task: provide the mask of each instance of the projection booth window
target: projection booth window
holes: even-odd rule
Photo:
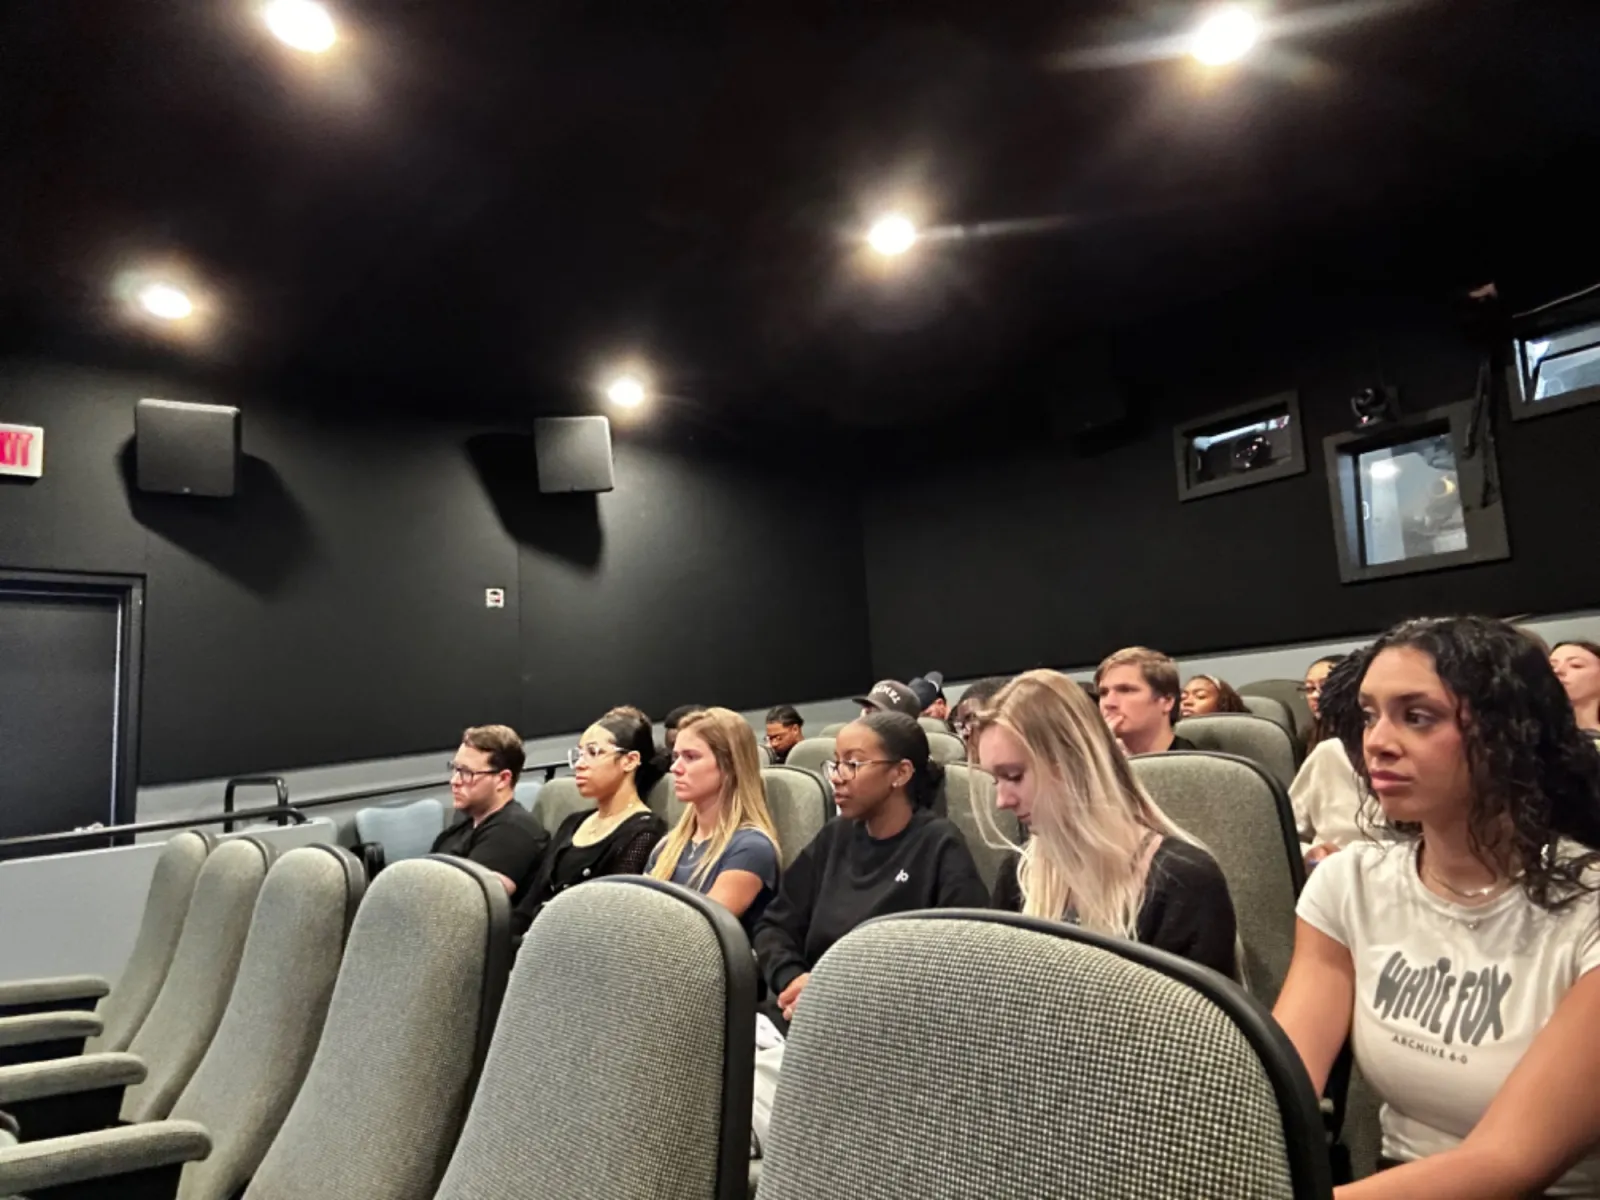
[[[1541,415],[1600,400],[1600,314],[1595,311],[1600,302],[1590,300],[1582,317],[1569,308],[1543,318],[1541,328],[1525,330],[1515,341],[1509,393],[1513,418]]]
[[[1467,401],[1325,439],[1325,448],[1341,581],[1355,582],[1509,557],[1509,550],[1486,405]]]
[[[1302,473],[1306,468],[1298,395],[1288,392],[1190,421],[1174,428],[1174,443],[1180,500],[1185,501]]]

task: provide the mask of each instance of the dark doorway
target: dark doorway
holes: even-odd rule
[[[135,801],[135,761],[142,584],[133,579],[0,571],[0,808],[0,838],[65,831],[90,825],[132,821]]]

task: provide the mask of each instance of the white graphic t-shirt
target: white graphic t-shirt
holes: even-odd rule
[[[1348,948],[1354,961],[1356,997],[1352,1031],[1356,1061],[1381,1101],[1384,1156],[1405,1162],[1449,1150],[1466,1137],[1575,981],[1600,963],[1600,898],[1588,895],[1557,914],[1538,908],[1516,886],[1481,907],[1452,904],[1429,891],[1418,877],[1414,842],[1388,845],[1359,844],[1328,857],[1311,873],[1297,907],[1299,917]],[[1551,1195],[1600,1197],[1600,1155],[1597,1151],[1563,1177]]]

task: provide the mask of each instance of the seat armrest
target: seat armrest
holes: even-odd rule
[[[0,1010],[24,1007],[70,1005],[85,1007],[110,993],[110,985],[103,977],[88,975],[78,975],[43,978],[19,981],[0,982]]]
[[[206,1128],[197,1122],[168,1120],[102,1130],[37,1142],[28,1142],[0,1149],[0,1195],[12,1196],[204,1159],[212,1150],[212,1140]]]
[[[67,1059],[0,1067],[0,1106],[92,1090],[130,1086],[144,1081],[148,1069],[138,1056],[127,1053],[102,1053]]]
[[[73,1010],[56,1011],[0,1018],[0,1048],[28,1045],[43,1042],[86,1039],[102,1033],[103,1021],[93,1013]]]

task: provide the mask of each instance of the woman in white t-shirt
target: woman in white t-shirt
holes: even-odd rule
[[[1311,874],[1299,903],[1295,952],[1275,1013],[1320,1091],[1348,1035],[1362,1072],[1382,1101],[1384,1171],[1337,1191],[1339,1200],[1480,1200],[1541,1194],[1600,1198],[1600,960],[1600,899],[1595,893],[1600,842],[1600,756],[1577,729],[1569,703],[1540,651],[1507,623],[1481,618],[1410,621],[1385,634],[1364,655],[1359,697],[1361,776],[1398,840],[1390,844],[1358,844],[1328,858]]]

